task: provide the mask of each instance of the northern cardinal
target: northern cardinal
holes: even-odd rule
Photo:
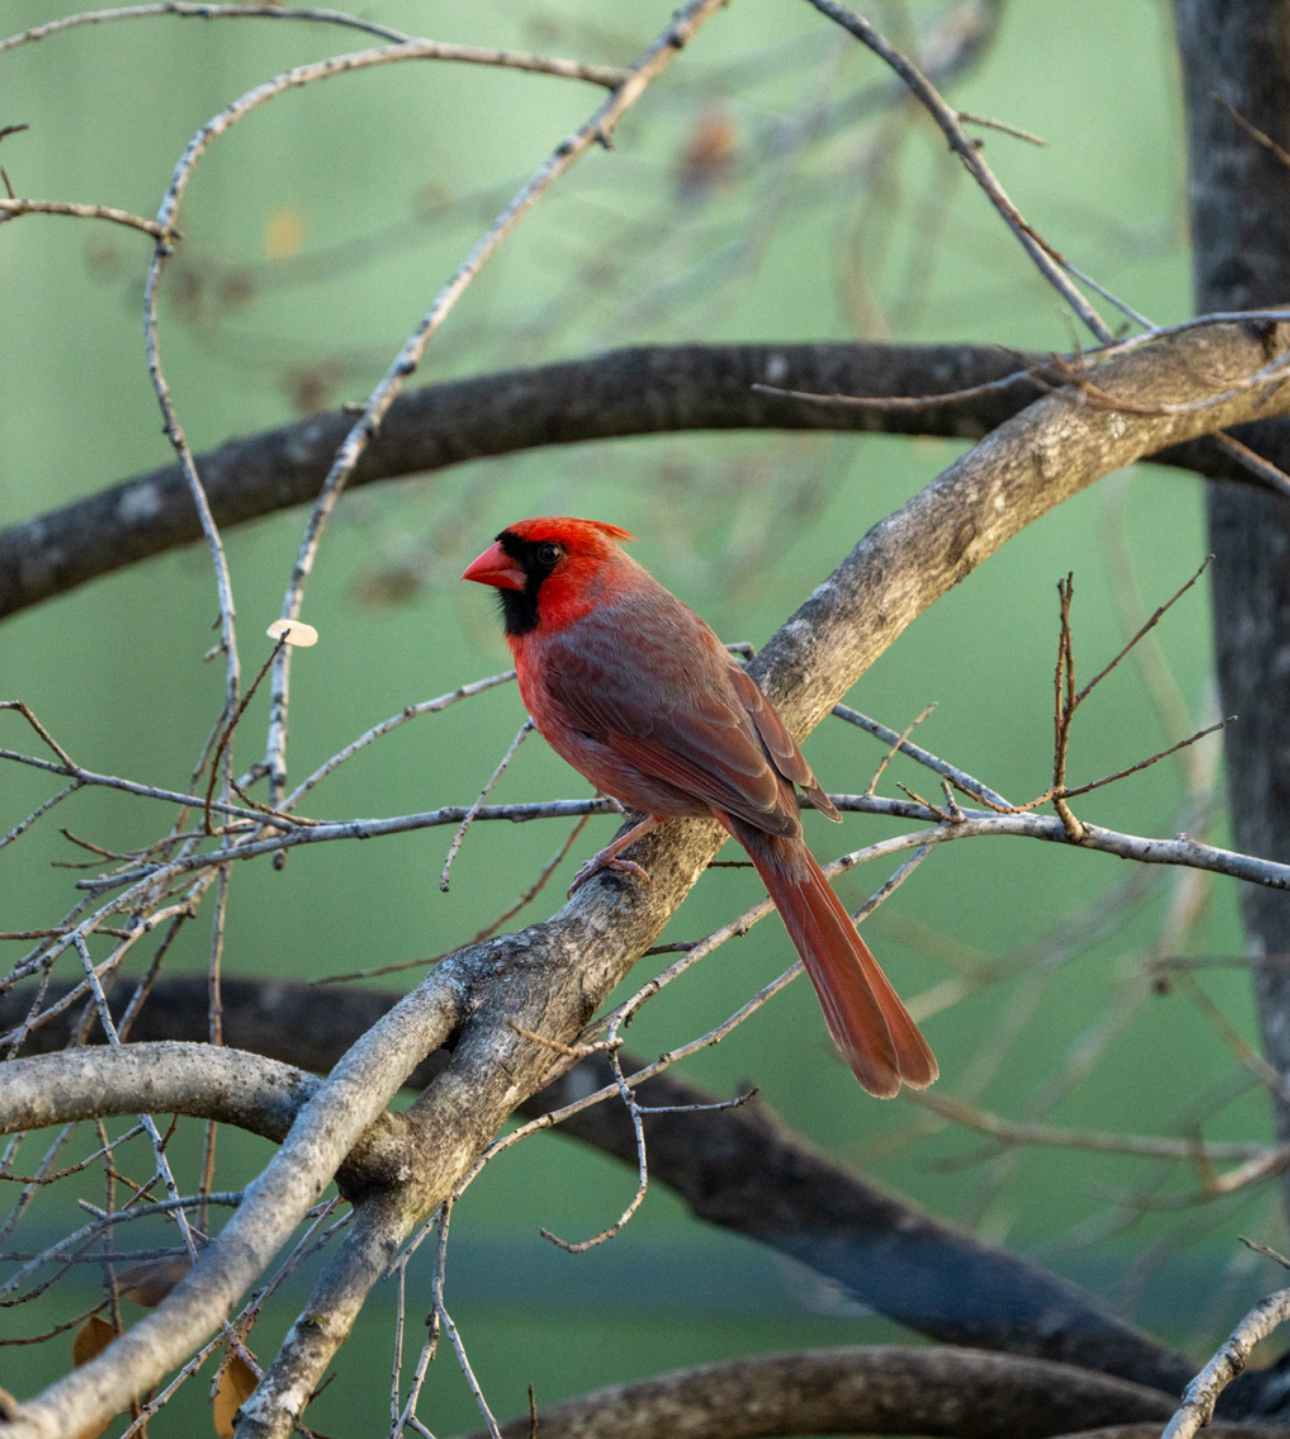
[[[646,816],[582,867],[573,887],[603,867],[622,869],[649,880],[641,866],[619,857],[622,850],[664,819],[712,816],[743,845],[774,902],[816,989],[830,1032],[862,1086],[875,1096],[893,1097],[903,1083],[919,1089],[935,1081],[939,1070],[931,1051],[834,893],[803,839],[795,784],[832,820],[841,820],[774,708],[705,622],[657,582],[619,546],[633,536],[611,524],[562,516],[526,520],[508,527],[464,572],[463,578],[496,587],[523,700],[537,729],[560,755],[599,789]]]

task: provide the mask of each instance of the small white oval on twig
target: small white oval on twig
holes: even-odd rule
[[[318,641],[319,635],[316,628],[299,620],[290,620],[281,618],[271,623],[266,632],[272,640],[284,640],[287,645],[297,647],[313,647]]]

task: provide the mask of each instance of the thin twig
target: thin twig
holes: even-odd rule
[[[1242,131],[1270,153],[1284,166],[1290,167],[1290,153],[1245,117],[1217,90],[1211,93],[1211,100],[1232,119]]]
[[[469,682],[448,693],[429,700],[406,706],[403,710],[367,731],[325,762],[285,798],[280,808],[284,811],[292,810],[301,797],[355,754],[398,726],[426,714],[437,713],[466,698],[472,697],[499,685],[514,680],[516,672],[512,669],[475,681]]]
[[[544,1228],[539,1231],[543,1237],[569,1253],[583,1253],[617,1236],[636,1213],[646,1197],[649,1183],[647,1153],[641,1110],[622,1071],[619,1052],[620,1040],[615,1032],[607,1042],[617,1090],[631,1122],[636,1152],[638,1179],[636,1191],[629,1203],[618,1219],[597,1235],[587,1240],[575,1243],[567,1241]]]
[[[1162,605],[1146,620],[1112,660],[1081,689],[1076,697],[1077,704],[1083,701],[1087,696],[1160,621],[1169,610],[1197,583],[1213,561],[1213,554],[1209,554],[1203,560],[1191,577]]]
[[[407,54],[398,58],[432,59],[492,66],[589,82],[613,91],[625,81],[629,73],[621,68],[495,49],[423,40],[344,12],[312,7],[290,8],[269,4],[231,4],[187,3],[183,0],[166,0],[162,3],[121,7],[65,17],[0,41],[0,53],[79,25],[170,15],[207,20],[225,18],[311,21],[356,29],[390,41]]]
[[[928,751],[902,738],[894,730],[843,704],[837,704],[831,712],[835,716],[866,731],[887,744],[899,746],[900,752],[956,785],[962,793],[977,801],[1001,812],[1011,812],[1014,808],[1007,800],[977,779]]]
[[[556,869],[564,860],[592,816],[584,813],[578,819],[562,845],[544,866],[535,880],[515,902],[476,933],[466,944],[476,944],[490,937],[535,899],[545,886]],[[334,984],[354,982],[431,966],[440,962],[455,951],[449,950],[435,955],[334,975],[323,976],[310,982],[315,988]]]
[[[1037,135],[1006,122],[983,116],[964,110],[959,110],[957,114],[960,121],[965,124],[972,124],[997,131],[1022,140],[1041,148],[1047,147],[1048,142]]]
[[[503,775],[525,738],[534,728],[532,720],[526,717],[499,763],[460,823],[450,844],[440,876],[439,887],[442,892],[448,892],[450,873],[453,863],[469,828],[482,806],[484,800]]]
[[[471,1366],[458,1330],[444,1302],[443,1293],[446,1265],[448,1226],[452,1208],[452,1199],[444,1202],[440,1220],[440,1236],[432,1285],[433,1313],[437,1321],[447,1333],[459,1366],[492,1439],[501,1439],[500,1430]]]
[[[1073,652],[1073,638],[1070,625],[1070,608],[1073,597],[1073,574],[1068,574],[1058,585],[1060,617],[1058,653],[1054,676],[1054,750],[1052,800],[1068,837],[1074,843],[1081,843],[1085,828],[1069,808],[1065,797],[1066,779],[1070,734],[1075,712],[1087,689],[1077,696],[1075,692],[1075,670]]]
[[[1073,283],[1063,274],[1059,254],[1026,222],[984,160],[976,143],[966,134],[953,107],[946,102],[924,74],[862,18],[835,0],[808,0],[816,9],[845,29],[892,68],[937,123],[950,146],[1016,236],[1043,276],[1062,296],[1099,341],[1113,341],[1113,331]]]
[[[284,634],[276,640],[272,650],[221,731],[210,759],[210,775],[205,798],[204,813],[204,827],[208,834],[212,832],[211,814],[215,788],[219,778],[220,762],[231,743],[233,735],[260,685],[267,675],[279,651],[288,644],[288,636]]]
[[[914,729],[932,714],[936,707],[935,702],[926,706],[896,739],[891,745],[876,769],[865,792],[869,796],[875,792],[878,781],[896,754],[902,751]]]
[[[1021,382],[1042,383],[1044,366],[1031,366],[996,380],[956,390],[912,396],[860,396],[822,393],[784,388],[755,381],[750,387],[755,393],[837,407],[859,407],[892,412],[928,409],[941,405],[965,403],[1011,387]]]
[[[267,4],[212,4],[205,0],[189,4],[182,0],[160,0],[160,3],[120,6],[66,16],[9,37],[0,41],[0,53],[72,28],[113,21],[151,18],[170,15],[207,20],[226,18],[259,18],[285,20],[309,20],[362,30],[385,39],[398,42],[409,38],[400,32],[354,16],[321,8],[292,8]]]
[[[927,1091],[910,1096],[913,1102],[950,1121],[1011,1144],[1044,1146],[1195,1162],[1199,1157],[1209,1162],[1258,1160],[1290,1165],[1290,1144],[1273,1145],[1251,1142],[1203,1141],[1166,1136],[1129,1134],[1103,1131],[1067,1129],[1049,1125],[1012,1121],[950,1097]]]
[[[1205,737],[1223,730],[1234,721],[1236,717],[1228,717],[1204,728],[1168,747],[1128,767],[1094,781],[1078,786],[1064,788],[1061,792],[1062,798],[1076,797],[1096,790],[1139,772],[1178,752],[1190,747]]]
[[[147,233],[157,239],[163,238],[165,232],[159,223],[124,210],[99,204],[39,200],[17,197],[0,197],[0,224],[28,214],[45,214],[69,217],[104,220]]]

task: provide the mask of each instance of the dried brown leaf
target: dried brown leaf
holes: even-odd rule
[[[117,1336],[113,1326],[98,1315],[90,1317],[86,1323],[78,1332],[73,1344],[73,1364],[80,1368],[105,1350]],[[75,1439],[97,1439],[107,1428],[114,1416],[110,1416],[100,1423],[86,1428],[77,1435]]]
[[[259,1379],[241,1354],[234,1354],[220,1374],[213,1400],[213,1416],[215,1430],[220,1439],[233,1439],[235,1419],[239,1409],[255,1390]]]
[[[190,1271],[192,1262],[188,1255],[182,1254],[147,1262],[124,1271],[117,1279],[116,1290],[119,1297],[129,1299],[147,1308],[157,1306]]]
[[[73,1346],[73,1362],[76,1367],[81,1367],[106,1349],[116,1336],[116,1332],[109,1322],[98,1316],[91,1316],[76,1336]]]

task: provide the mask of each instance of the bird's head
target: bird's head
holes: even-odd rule
[[[533,632],[540,624],[559,628],[592,605],[618,560],[625,559],[618,546],[634,537],[624,529],[608,523],[572,517],[547,517],[523,520],[509,526],[466,569],[461,578],[493,586],[499,593],[507,636],[516,637]]]

